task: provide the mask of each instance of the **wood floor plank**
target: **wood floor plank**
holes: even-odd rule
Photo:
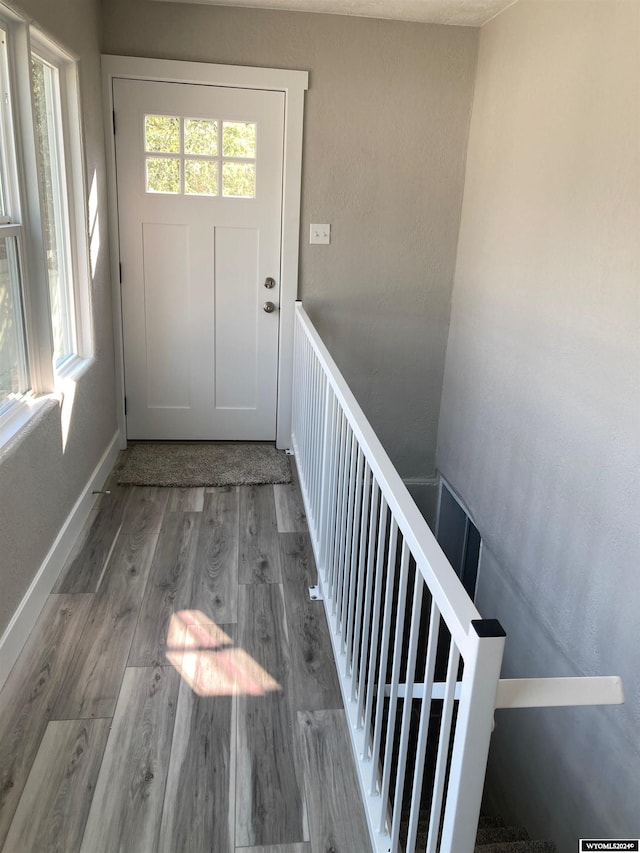
[[[79,850],[111,722],[108,718],[99,720],[55,721],[48,724],[13,820],[3,849],[8,853],[12,851],[37,851],[41,853],[75,853]]]
[[[202,512],[204,505],[204,487],[192,487],[188,488],[172,488],[169,499],[168,508],[168,512]]]
[[[193,575],[197,572],[196,555],[201,517],[201,512],[167,512],[164,516],[129,656],[128,666],[143,666],[166,665],[165,657],[170,620],[174,614],[190,606]]]
[[[238,569],[239,499],[237,487],[218,487],[206,493],[200,526],[189,608],[201,611],[219,624],[237,623],[238,611],[237,597],[238,589]]]
[[[158,535],[172,490],[170,488],[129,486],[131,494],[126,506],[126,511],[123,518],[123,530],[140,534]]]
[[[289,690],[291,668],[289,642],[285,613],[283,588],[281,584],[265,585],[250,585],[239,586],[239,621],[237,629],[237,645],[242,649],[280,685],[280,692],[287,694]]]
[[[127,668],[121,690],[85,830],[81,849],[82,853],[120,853],[124,851],[157,851],[179,685],[179,676],[172,667]]]
[[[323,602],[310,600],[308,588],[317,582],[317,574],[309,534],[280,534],[280,541],[284,586],[284,599],[291,654],[292,684],[294,707],[298,710],[342,709],[342,699]]]
[[[56,685],[63,676],[71,661],[80,635],[89,615],[93,595],[50,595],[18,660],[0,693],[0,847],[7,833],[49,720],[51,697]]]
[[[54,593],[83,593],[96,591],[121,526],[127,503],[131,496],[131,489],[114,485],[110,487],[111,494],[101,495],[72,552],[54,588]]]
[[[158,848],[159,853],[174,853],[179,850],[194,853],[234,853],[235,790],[235,750],[231,749],[235,738],[235,700],[230,696],[199,696],[183,680],[180,686]]]
[[[279,690],[261,695],[241,696],[238,700],[236,838],[236,847],[294,843],[308,840],[304,800],[302,791],[295,719],[289,691],[289,653],[281,585],[272,584],[254,584],[240,587],[238,645],[281,686]]]
[[[245,486],[240,488],[240,557],[239,580],[241,584],[256,583],[280,583],[282,579],[278,541],[278,534],[273,486],[267,485]]]
[[[301,777],[299,772],[292,716],[288,699],[284,694],[270,693],[262,697],[243,697],[238,699],[236,830],[236,845],[241,846],[295,842],[305,840],[308,834],[304,801],[301,792]]]
[[[237,853],[310,853],[311,849],[310,845],[307,843],[296,843],[294,844],[275,845],[265,846],[236,848]]]
[[[308,532],[308,525],[300,488],[296,465],[292,456],[290,460],[292,472],[292,483],[284,485],[279,484],[273,486],[274,490],[277,523],[278,533],[301,533]]]
[[[327,710],[311,712],[298,712],[298,720],[301,732],[304,763],[304,780],[308,806],[312,853],[350,853],[372,850],[363,807],[359,794],[359,786],[353,761],[351,744],[344,711]]]
[[[65,676],[60,683],[52,703],[51,719],[71,719],[109,717],[113,715],[154,553],[158,538],[158,534],[139,533],[136,528],[127,531],[123,525],[103,580],[92,604],[91,613],[78,640],[76,652]]]

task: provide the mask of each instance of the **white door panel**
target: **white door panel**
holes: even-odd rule
[[[279,92],[115,79],[116,155],[122,282],[123,328],[128,438],[274,440],[277,391],[278,313],[265,314],[262,306],[267,299],[278,305],[278,285],[269,291],[263,286],[266,277],[280,278],[284,94]],[[145,120],[147,116],[172,118],[167,123],[171,132],[145,152]],[[218,124],[218,151],[202,148],[194,129],[215,120]],[[233,139],[234,122],[255,125],[255,152]],[[226,197],[223,192],[252,191],[251,170],[255,169],[255,197]],[[249,177],[244,184],[232,181],[237,173]],[[204,186],[218,195],[195,195]],[[179,143],[171,134],[179,127]],[[150,187],[174,191],[148,191]]]
[[[215,228],[215,271],[216,289],[215,320],[216,365],[215,398],[216,408],[255,408],[258,398],[258,380],[256,367],[258,358],[257,345],[258,335],[255,323],[248,322],[242,327],[237,327],[233,319],[238,316],[260,316],[255,310],[253,282],[256,278],[258,265],[258,229],[222,228]]]

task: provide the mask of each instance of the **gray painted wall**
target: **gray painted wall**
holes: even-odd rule
[[[433,474],[439,406],[463,184],[465,154],[477,49],[478,30],[321,15],[127,0],[103,0],[103,48],[108,53],[310,70],[310,89],[306,98],[300,278],[300,295],[402,476],[423,479]],[[309,222],[332,224],[331,246],[308,245]]]
[[[438,441],[438,466],[467,504],[485,542],[477,601],[483,616],[500,618],[508,634],[504,676],[623,675],[627,700],[626,706],[594,709],[498,712],[491,754],[488,791],[495,806],[540,837],[553,837],[563,853],[575,853],[578,837],[640,836],[640,647],[637,628],[640,603],[640,180],[639,158],[640,6],[637,2],[521,1],[482,29]]]
[[[95,360],[76,386],[68,438],[64,447],[60,406],[55,402],[31,422],[29,428],[0,452],[0,636],[4,631],[82,490],[116,431],[113,356],[111,296],[109,274],[106,196],[99,56],[99,13],[97,0],[24,0],[13,5],[34,18],[49,34],[80,57],[80,65],[86,151],[87,188],[91,187],[95,175],[98,200],[99,253],[97,257],[91,293],[95,352]]]

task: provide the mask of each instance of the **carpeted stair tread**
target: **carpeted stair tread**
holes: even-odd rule
[[[502,818],[480,818],[474,853],[559,853],[554,843],[550,841],[531,840],[527,831],[524,827],[506,827]],[[420,822],[416,842],[416,850],[423,850],[427,842],[428,834],[428,822]],[[405,834],[408,827],[408,820],[402,824],[401,838]]]
[[[524,827],[503,826],[501,827],[489,827],[479,828],[476,839],[476,846],[502,843],[506,842],[525,841],[530,840],[530,835]]]
[[[479,819],[478,828],[474,853],[558,853],[556,846],[552,841],[530,840],[529,832],[523,827],[505,826],[504,818],[498,816],[481,815]],[[429,811],[423,810],[420,815],[416,845],[416,851],[424,850],[428,835]],[[402,821],[401,838],[405,838],[408,827],[408,813],[404,813]]]
[[[505,842],[493,844],[479,845],[475,845],[475,853],[558,853],[556,846],[551,841],[530,840],[526,841],[521,841]]]
[[[504,827],[505,825],[503,818],[501,816],[497,816],[481,815],[479,819],[478,828],[479,829],[491,828],[496,827]]]

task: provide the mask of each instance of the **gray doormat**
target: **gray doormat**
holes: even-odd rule
[[[286,453],[268,444],[242,444],[233,442],[229,443],[174,444],[153,443],[149,444],[135,444],[128,449],[125,462],[118,476],[118,484],[125,485],[176,487],[222,486],[233,485],[282,484],[291,482],[291,468]]]

